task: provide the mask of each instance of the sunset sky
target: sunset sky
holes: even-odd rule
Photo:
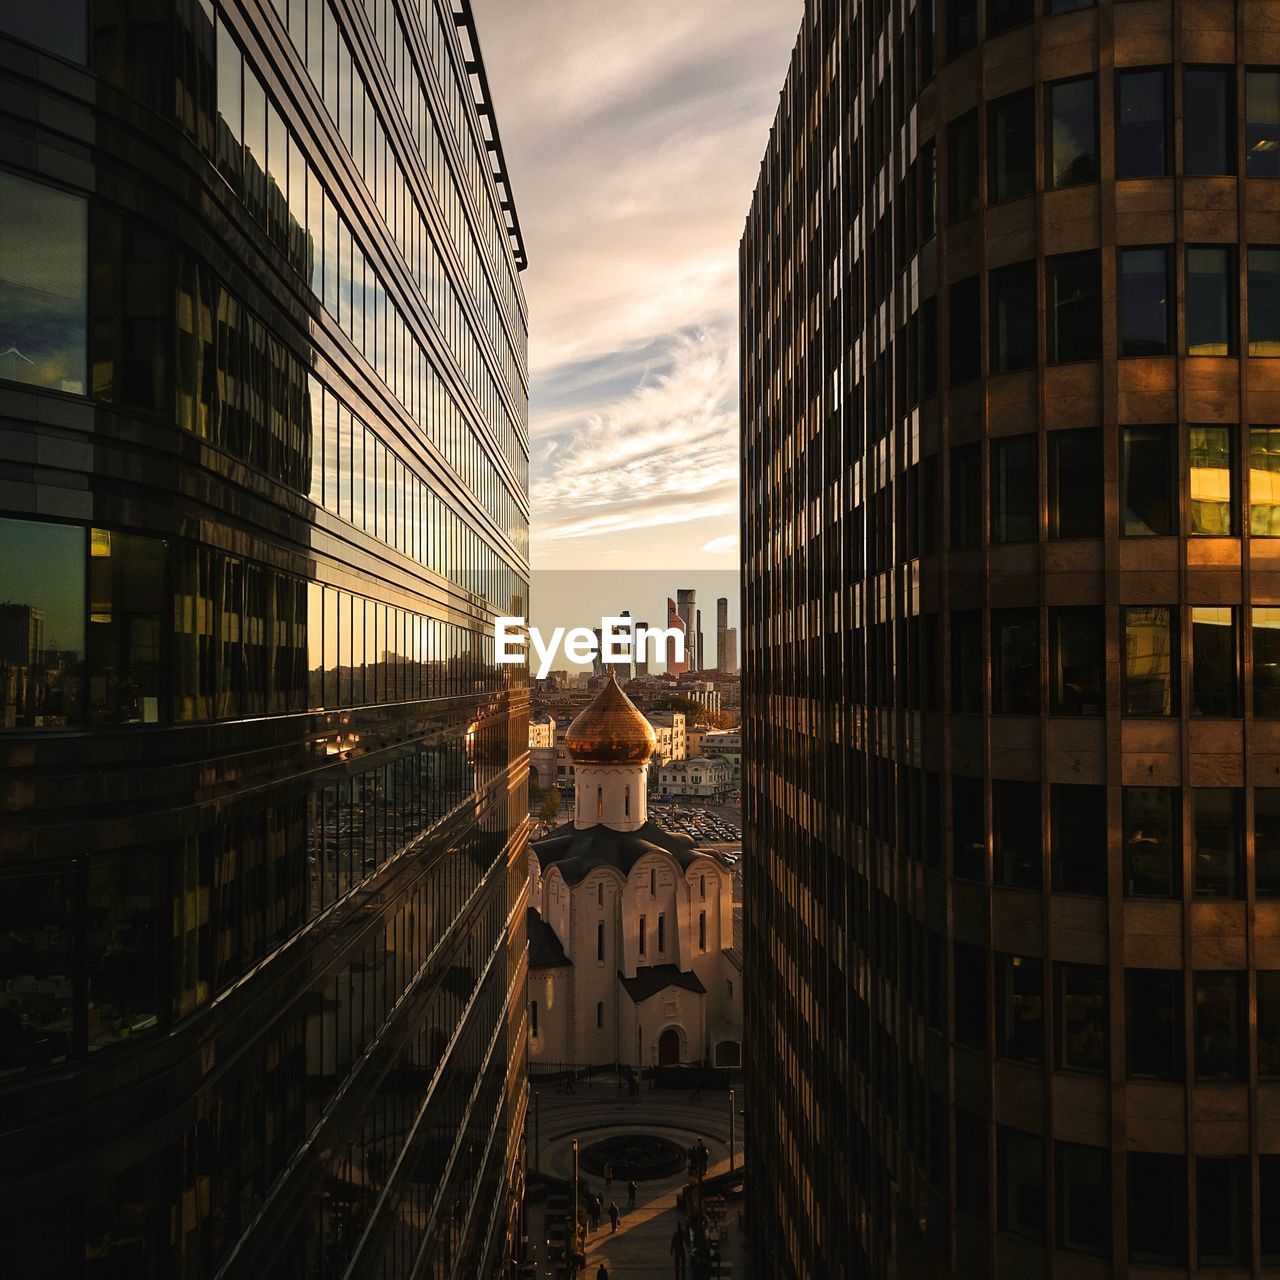
[[[737,568],[737,251],[802,12],[802,0],[474,0],[477,26],[530,263],[522,277],[531,313],[532,561],[538,569],[695,568],[714,570]]]

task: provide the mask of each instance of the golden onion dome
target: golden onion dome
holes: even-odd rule
[[[573,720],[566,733],[565,745],[576,764],[612,764],[643,763],[649,759],[657,745],[656,736],[650,724],[618,685],[615,673],[610,669],[609,678],[602,690]]]

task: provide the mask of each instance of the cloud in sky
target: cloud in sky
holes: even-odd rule
[[[532,555],[535,567],[627,564],[733,567],[737,559],[737,249],[803,8],[796,0],[474,0],[477,23],[530,265],[523,278],[531,314]]]

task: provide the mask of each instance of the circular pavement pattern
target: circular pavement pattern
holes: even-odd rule
[[[606,1165],[612,1165],[613,1178],[623,1183],[633,1179],[637,1182],[669,1177],[683,1170],[687,1163],[687,1152],[674,1141],[654,1134],[638,1133],[622,1133],[608,1136],[586,1146],[580,1151],[579,1158],[581,1169],[598,1176],[604,1175]]]

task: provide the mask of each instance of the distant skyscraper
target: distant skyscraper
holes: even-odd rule
[[[695,613],[695,644],[696,666],[700,671],[705,669],[705,638],[702,626],[702,615],[699,608]]]
[[[716,668],[723,672],[731,669],[727,659],[728,597],[719,597],[716,604],[717,613],[716,618]]]
[[[1130,4],[1081,0],[808,1],[741,246],[744,676],[743,687],[748,1126],[753,1170],[749,1219],[766,1274],[831,1280],[1230,1273],[1258,1278],[1280,1267],[1280,1020],[1280,638],[1280,377],[1280,170],[1280,57],[1275,4]]]
[[[677,589],[677,611],[684,625],[687,646],[686,663],[688,670],[697,670],[696,635],[696,591],[692,589]]]
[[[526,1091],[527,688],[487,660],[496,616],[527,612],[527,319],[520,277],[524,254],[469,0],[182,0],[148,5],[26,0],[0,4],[0,416],[0,797],[0,1258],[12,1277],[184,1277],[227,1280],[508,1276],[517,1238]]]
[[[738,646],[738,628],[726,628],[725,633],[724,655],[722,671],[727,674],[735,674],[739,669]]]
[[[688,656],[688,636],[683,618],[679,612],[676,602],[668,598],[667,605],[667,630],[682,633],[685,657],[677,657],[676,636],[669,636],[666,643],[665,666],[668,673],[675,675],[681,674],[689,669]]]

